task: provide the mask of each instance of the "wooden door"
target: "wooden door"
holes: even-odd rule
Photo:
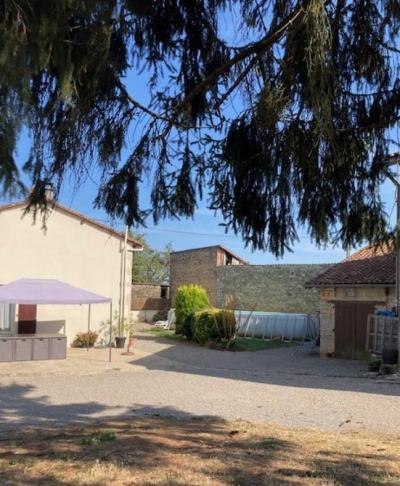
[[[374,313],[376,303],[372,302],[339,302],[335,304],[335,356],[340,358],[355,359],[364,359],[368,358],[369,354],[366,350],[366,336],[368,315]]]
[[[355,310],[355,304],[351,302],[339,302],[335,304],[335,357],[341,358],[354,359],[354,332]]]
[[[18,334],[36,334],[37,310],[37,305],[19,305],[18,314]]]

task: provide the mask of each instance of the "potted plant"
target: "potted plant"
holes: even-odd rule
[[[119,314],[116,310],[113,315],[111,330],[115,344],[115,348],[124,349],[127,337],[131,340],[131,345],[133,345],[134,322],[131,316],[122,318],[120,318]],[[104,332],[104,338],[107,343],[110,339],[109,333],[110,325],[110,320],[109,320],[102,323],[102,328]]]
[[[384,364],[387,365],[393,365],[397,364],[398,360],[398,350],[395,348],[384,348],[382,352],[382,359]]]
[[[128,316],[130,317],[124,319],[123,326],[124,333],[127,335],[128,339],[128,350],[135,345],[134,330],[134,322],[131,316]]]
[[[126,317],[119,319],[118,317],[118,325],[117,323],[118,334],[115,338],[116,347],[120,349],[124,348],[127,336],[129,340],[128,342],[130,347],[134,345],[134,324],[133,320],[131,316]]]
[[[381,368],[382,364],[382,359],[377,357],[371,357],[368,363],[368,371],[373,372],[379,372]]]

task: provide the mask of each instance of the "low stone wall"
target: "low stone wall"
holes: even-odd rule
[[[132,284],[131,291],[131,311],[158,311],[163,310],[167,311],[170,307],[170,302],[168,289],[168,285],[144,284]],[[165,289],[165,297],[162,297],[162,289]]]
[[[217,268],[217,306],[223,306],[232,298],[237,299],[239,304],[235,307],[245,310],[255,310],[269,312],[280,312],[311,313],[319,310],[319,291],[315,289],[307,289],[303,286],[309,280],[328,269],[332,265],[326,264],[278,264],[273,265],[226,266]]]
[[[161,288],[168,288],[168,285],[163,285],[147,283],[132,283],[131,290],[132,298],[161,298]]]
[[[135,311],[138,310],[153,310],[157,311],[162,310],[168,311],[170,307],[170,300],[165,298],[131,298],[131,310]]]

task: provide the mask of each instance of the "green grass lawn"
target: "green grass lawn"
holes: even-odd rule
[[[173,330],[164,329],[155,327],[153,328],[145,329],[143,332],[149,333],[154,335],[157,336],[177,341],[186,341],[185,337],[180,335],[176,335]]]
[[[250,338],[238,337],[235,344],[234,349],[236,351],[256,351],[261,350],[274,349],[283,347],[294,346],[298,345],[298,342],[295,341],[291,342],[284,342],[280,340],[273,340],[271,341],[262,339],[254,338]],[[152,328],[144,330],[145,332],[161,337],[177,341],[186,341],[185,337],[175,334],[174,331],[165,329],[157,328]]]
[[[256,338],[251,338],[239,337],[236,339],[235,348],[233,348],[237,351],[254,351],[272,349],[291,346],[297,346],[299,343],[295,341],[290,342],[286,342],[279,340],[272,340],[272,341]]]

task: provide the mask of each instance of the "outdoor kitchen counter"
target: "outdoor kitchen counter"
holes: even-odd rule
[[[0,336],[0,362],[21,361],[39,360],[62,359],[66,359],[66,351],[67,341],[65,336],[58,334],[20,334],[11,336]]]

